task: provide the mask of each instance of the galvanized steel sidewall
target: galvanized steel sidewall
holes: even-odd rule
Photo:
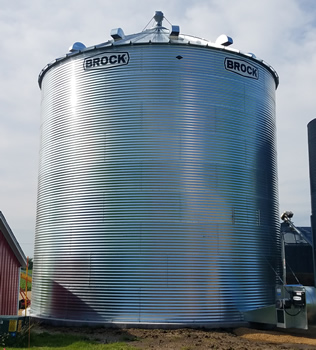
[[[308,140],[309,162],[310,185],[311,201],[311,213],[312,211],[311,219],[311,223],[313,235],[313,242],[316,242],[316,119],[314,119],[308,123]],[[316,247],[314,244],[313,251],[314,256],[316,256]]]
[[[273,304],[275,283],[280,260],[275,124],[275,81],[270,71],[252,59],[241,58],[258,69],[258,80],[225,69],[225,58],[241,59],[239,55],[219,50],[187,45],[154,44],[125,46],[87,53],[64,60],[47,71],[42,82],[42,104],[41,139],[32,312],[34,316],[53,319],[88,320],[105,323],[167,323],[196,324],[243,321],[243,311]],[[84,59],[102,53],[129,53],[129,62],[123,65],[106,65],[85,70]]]

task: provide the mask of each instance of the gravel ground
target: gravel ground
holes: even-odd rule
[[[44,331],[52,333],[69,333],[82,335],[102,343],[110,343],[120,341],[127,342],[139,349],[168,350],[188,350],[197,349],[204,350],[208,349],[229,350],[236,350],[299,349],[316,349],[316,329],[306,331],[284,330],[266,331],[247,328],[239,328],[231,330],[199,330],[185,329],[171,330],[149,329],[132,329],[84,328],[66,328],[47,326],[35,327],[39,332]]]

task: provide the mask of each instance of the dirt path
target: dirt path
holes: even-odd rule
[[[199,330],[185,329],[171,330],[149,329],[127,329],[87,328],[63,328],[49,327],[45,326],[38,329],[38,331],[46,331],[54,333],[71,333],[80,335],[84,335],[101,343],[112,343],[118,341],[126,342],[139,349],[146,350],[150,349],[157,350],[191,350],[195,349],[204,350],[214,349],[221,350],[242,350],[305,349],[316,349],[316,331],[312,330],[308,332],[299,332],[286,330],[278,331],[266,331],[247,328],[240,328],[232,330]]]

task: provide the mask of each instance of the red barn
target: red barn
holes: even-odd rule
[[[0,212],[0,315],[18,315],[18,302],[20,283],[20,268],[26,266],[26,258],[22,250],[1,211]]]

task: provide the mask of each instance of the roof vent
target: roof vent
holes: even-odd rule
[[[224,34],[221,35],[217,38],[215,43],[221,45],[225,46],[229,46],[229,45],[233,44],[233,39],[230,37]]]
[[[180,27],[177,25],[172,25],[170,36],[170,38],[178,38],[180,31]]]
[[[70,45],[69,51],[72,52],[80,51],[86,48],[86,47],[83,43],[79,42],[75,42],[71,47]]]
[[[154,20],[157,22],[156,25],[157,27],[161,27],[162,26],[162,22],[164,18],[164,16],[163,12],[159,11],[156,11],[154,16]]]
[[[118,41],[119,40],[124,39],[125,35],[122,29],[120,28],[114,28],[116,29],[112,29],[110,34],[114,40],[114,41]]]

